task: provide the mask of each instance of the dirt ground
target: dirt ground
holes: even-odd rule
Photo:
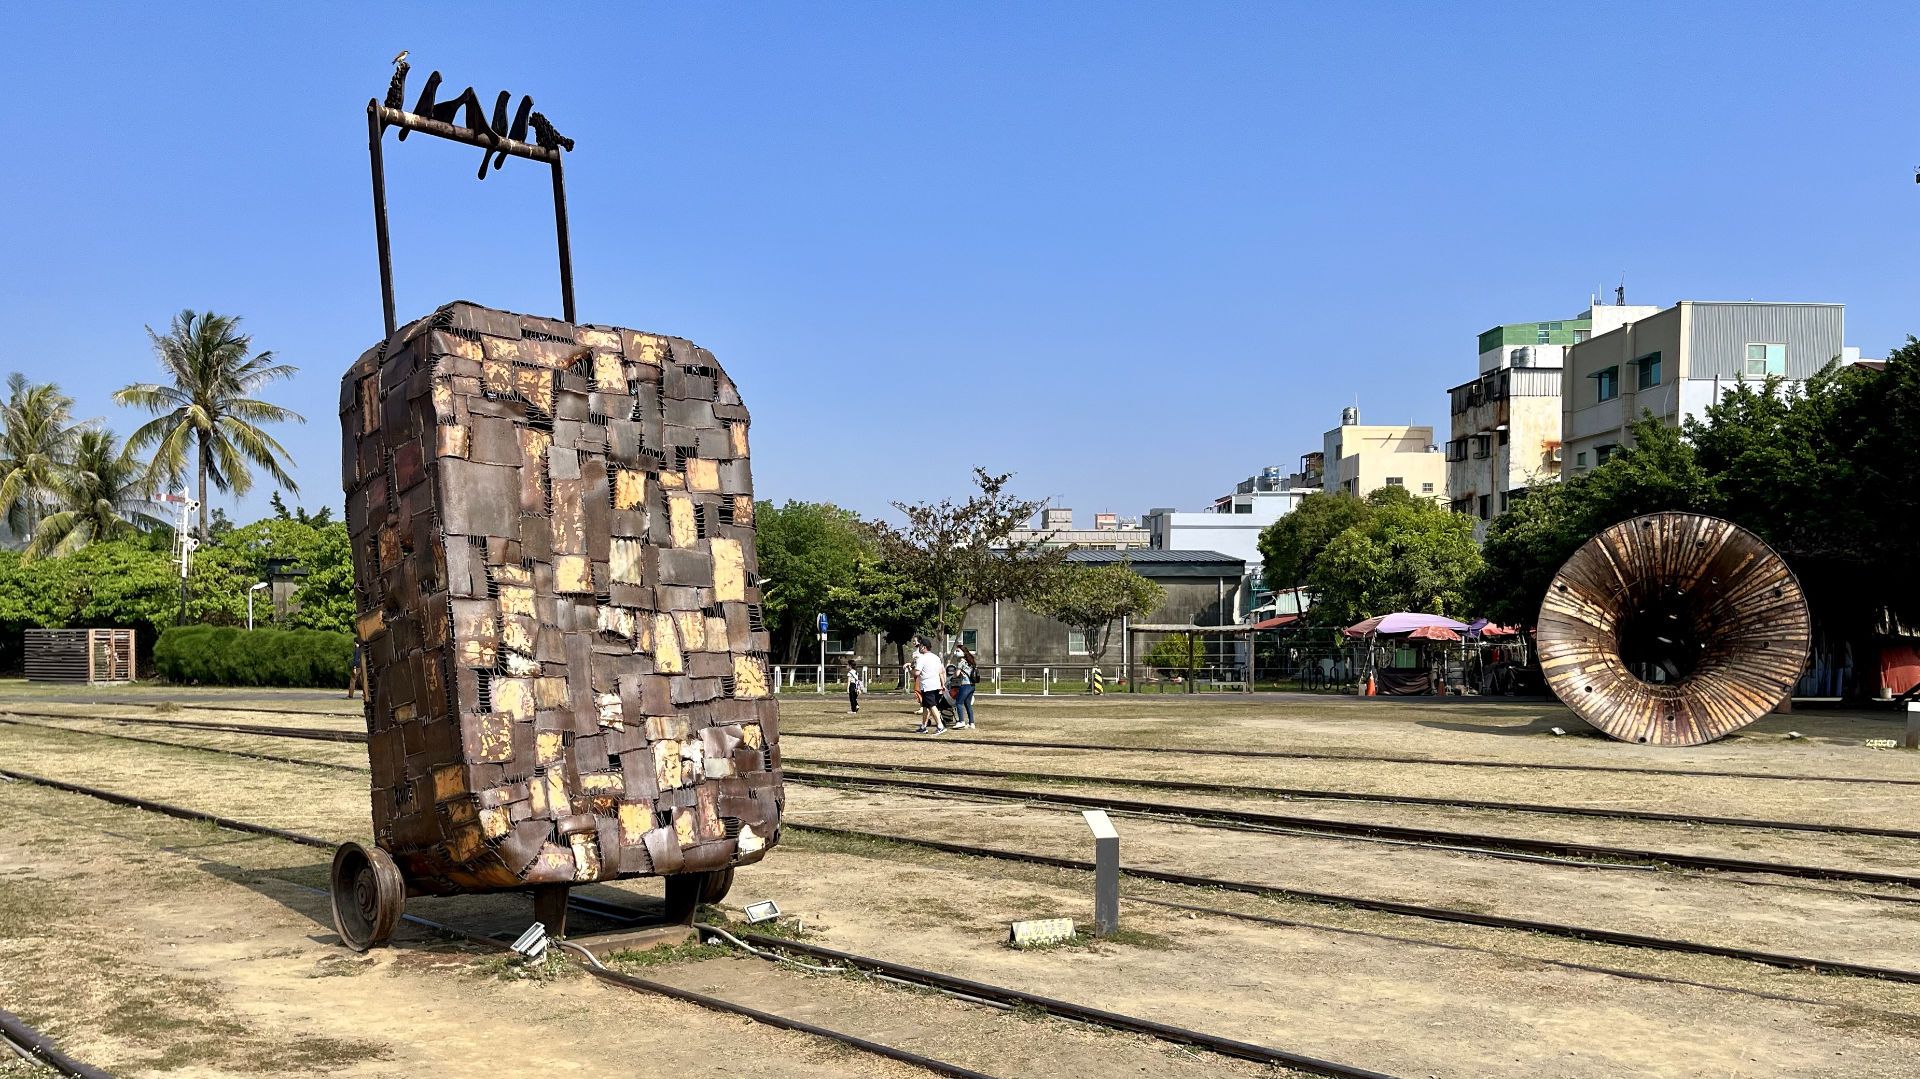
[[[820,943],[1407,1076],[1906,1076],[1920,1043],[1920,987],[1145,883],[1127,882],[1123,941],[1021,953],[1002,943],[1012,918],[1091,915],[1086,874],[792,832],[767,861],[741,871],[728,905],[772,897]],[[409,927],[394,947],[356,958],[335,943],[326,910],[323,854],[12,783],[0,787],[0,998],[82,1056],[125,1075],[410,1074],[498,1061],[497,1045],[534,1066],[585,1068],[607,1046],[659,1075],[924,1075],[846,1048],[564,974],[529,981],[489,954]],[[1860,895],[1908,890],[1694,873],[1550,866],[1347,840],[1251,833],[1133,817],[1120,819],[1125,863],[1920,970],[1920,906]],[[1831,712],[1770,717],[1751,735],[1697,750],[1657,750],[1543,730],[1583,727],[1556,706],[1471,701],[1413,704],[1333,698],[1192,699],[982,698],[982,736],[1140,746],[1178,745],[1920,779],[1917,755],[1862,745],[1897,728],[1877,715]],[[1903,827],[1919,787],[1027,749],[969,745],[962,733],[915,743],[807,739],[807,732],[895,733],[911,725],[904,698],[874,697],[857,717],[836,697],[782,701],[786,759],[912,763],[1625,807]],[[702,949],[634,971],[1009,1076],[1275,1074],[1207,1055],[864,981],[803,974]],[[26,717],[0,729],[4,766],[343,840],[367,830],[366,786],[352,773],[101,739],[88,730],[363,766],[361,746]],[[1409,807],[1178,793],[1167,799],[1299,814],[1911,871],[1919,842]],[[791,821],[1089,857],[1091,845],[1077,811],[793,784]],[[358,703],[316,693],[0,688],[0,720],[11,710],[358,729]],[[531,918],[523,899],[473,897],[412,902],[410,912],[485,931],[516,932]],[[641,906],[658,888],[638,880],[604,888]],[[1138,787],[1079,784],[1072,791],[1142,798]],[[1206,906],[1293,924],[1170,909],[1165,902]],[[1632,980],[1627,973],[1686,979],[1702,986]]]

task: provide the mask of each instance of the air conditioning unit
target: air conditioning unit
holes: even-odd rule
[[[1532,359],[1532,348],[1523,346],[1512,349],[1510,353],[1510,366],[1517,368],[1530,367]]]
[[[1549,458],[1551,462],[1557,464],[1562,462],[1563,458],[1563,450],[1561,446],[1555,445],[1549,449]]]

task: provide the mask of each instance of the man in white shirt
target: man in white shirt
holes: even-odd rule
[[[940,716],[939,705],[945,692],[945,665],[931,649],[931,642],[923,635],[916,638],[916,650],[913,666],[923,721],[915,733],[931,733],[935,735],[945,734],[946,728]]]

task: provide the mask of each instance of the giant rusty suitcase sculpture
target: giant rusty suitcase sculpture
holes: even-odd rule
[[[1587,722],[1618,740],[1683,747],[1712,741],[1754,721],[1786,699],[1806,665],[1810,647],[1810,616],[1801,588],[1785,561],[1753,533],[1720,519],[1690,513],[1664,512],[1634,518],[1603,530],[1570,557],[1550,584],[1538,618],[1538,645],[1543,672],[1552,691]]]
[[[438,72],[414,113],[399,111],[400,64],[387,105],[369,104],[388,337],[350,368],[342,383],[343,465],[364,661],[375,846],[343,845],[332,867],[335,924],[348,945],[365,949],[391,934],[407,895],[533,889],[544,921],[562,921],[569,885],[642,875],[665,875],[670,916],[686,918],[696,903],[723,895],[734,866],[758,860],[778,840],[782,794],[754,550],[747,408],[714,357],[686,340],[571,320],[555,321],[458,302],[394,329],[378,145],[384,126],[418,129],[523,157],[550,152],[558,189],[559,145],[530,146],[500,131],[450,127],[453,109],[431,103]],[[541,142],[559,140],[540,118]]]

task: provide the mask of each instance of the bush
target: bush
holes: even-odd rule
[[[168,681],[187,684],[295,687],[344,687],[347,682],[354,644],[351,634],[318,630],[246,629],[197,625],[165,629],[154,646],[153,659],[158,673]]]

